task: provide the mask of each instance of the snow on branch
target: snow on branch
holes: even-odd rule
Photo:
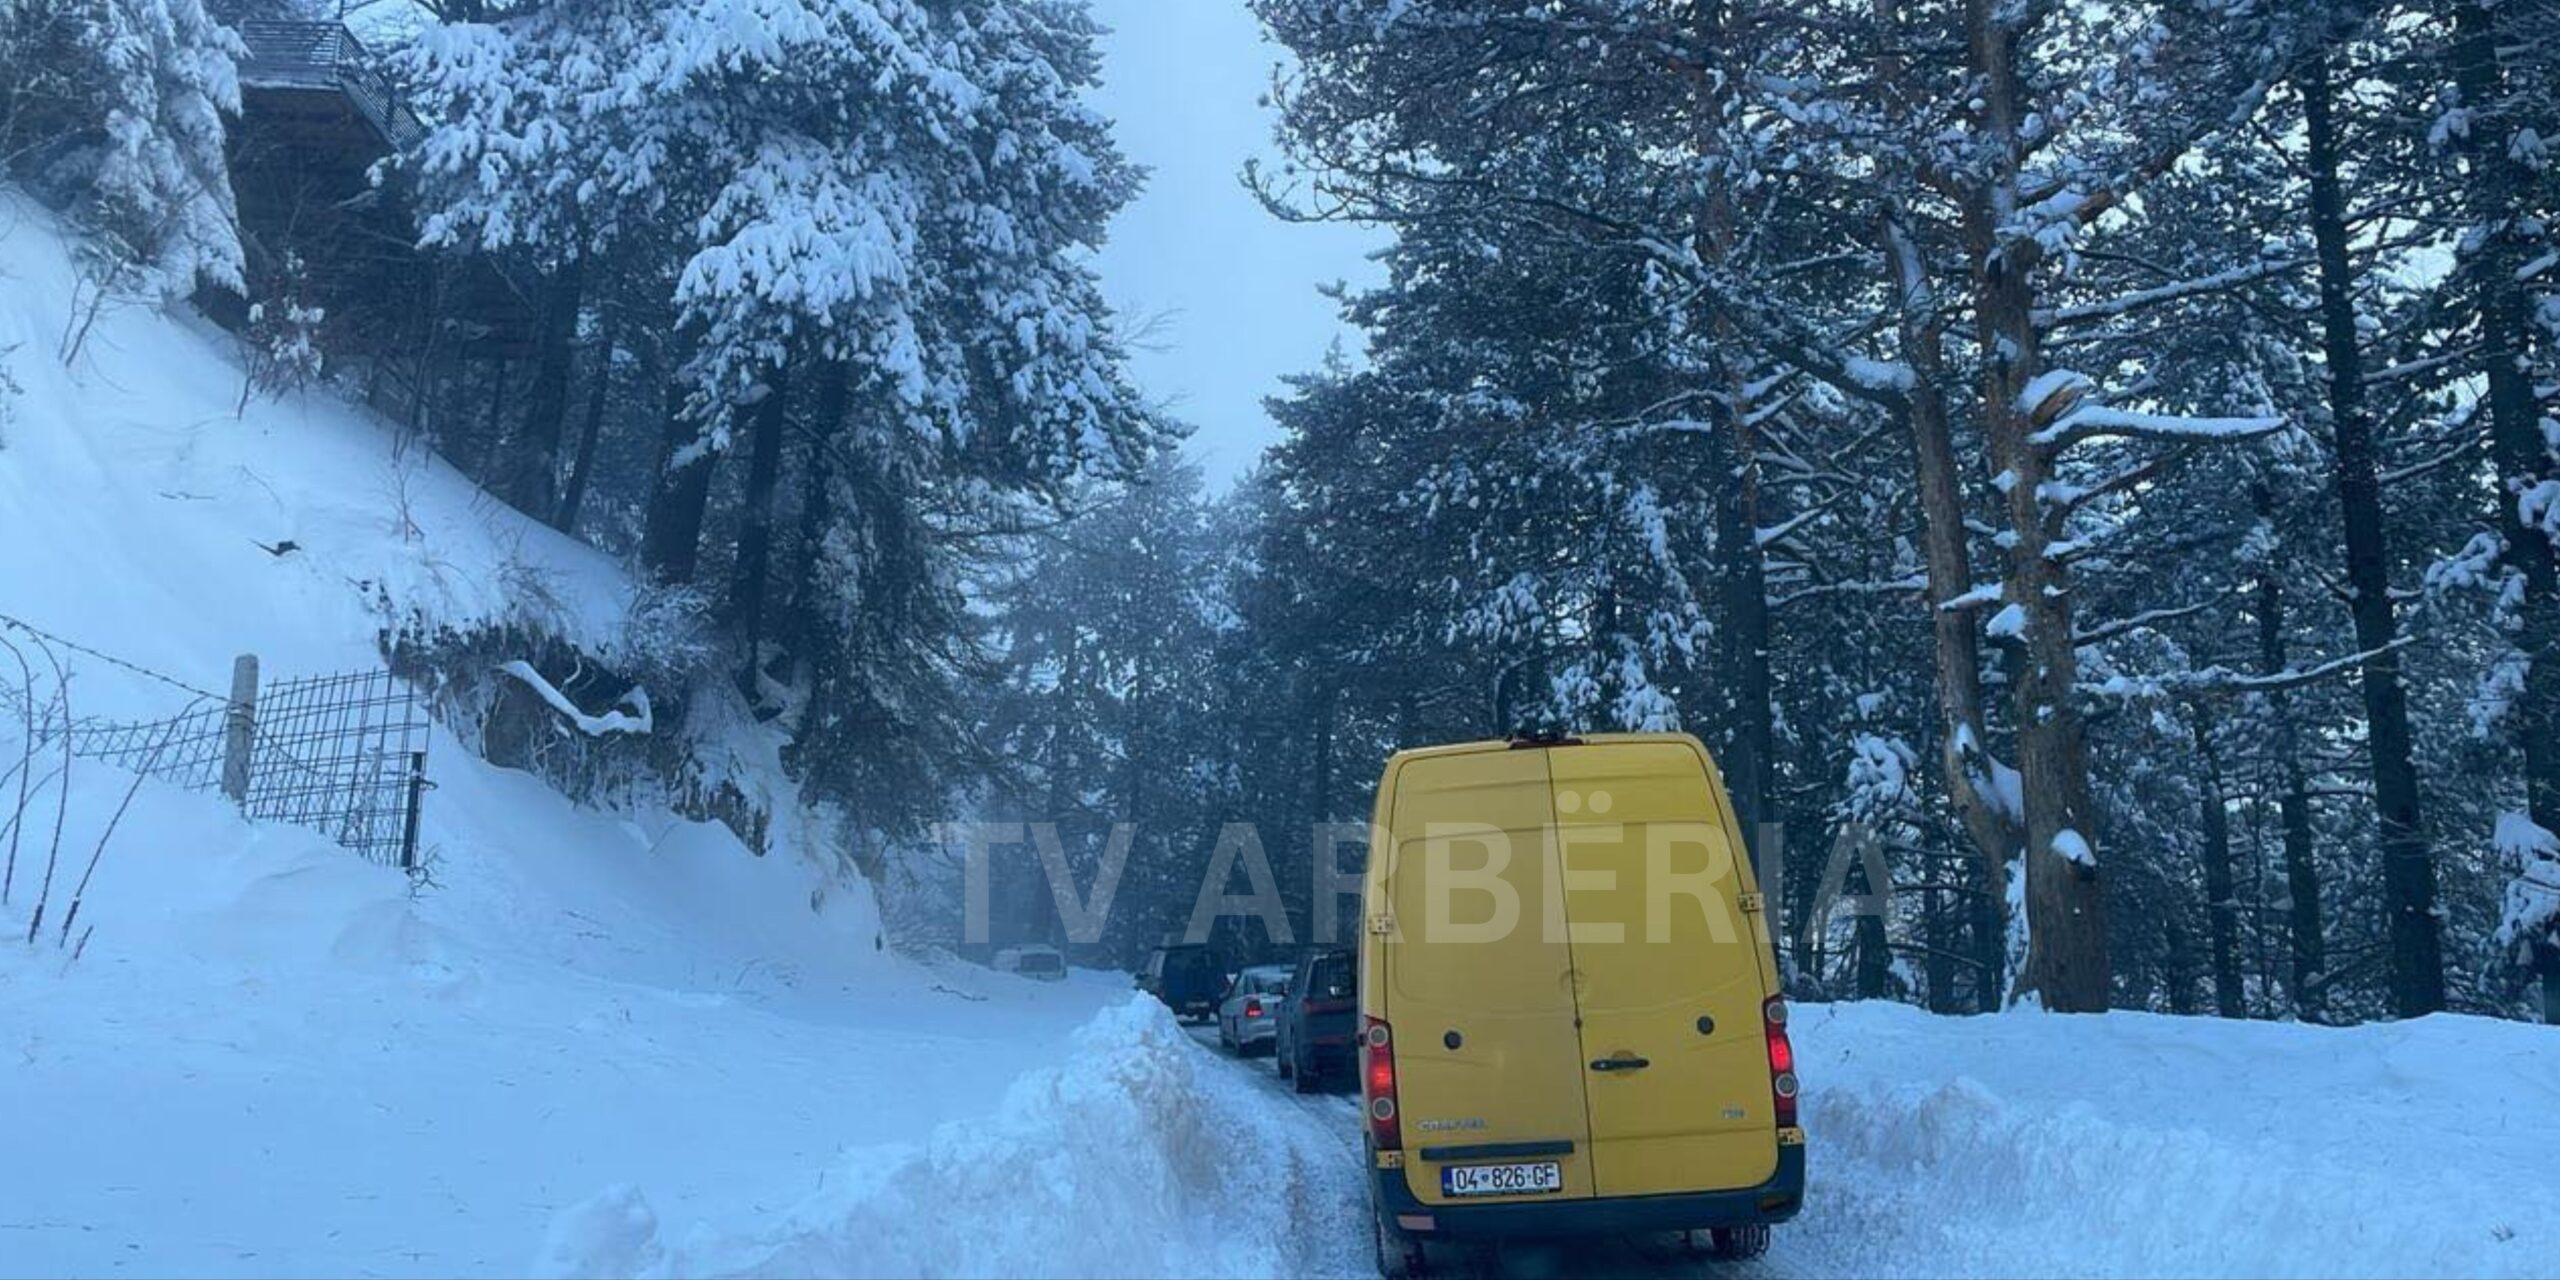
[[[1824,501],[1813,505],[1806,510],[1774,526],[1763,527],[1755,530],[1754,544],[1764,548],[1779,542],[1823,515],[1834,502]]]
[[[1975,584],[1964,592],[1938,604],[1937,608],[1945,612],[1962,612],[1986,607],[2000,602],[2003,597],[2003,589],[1999,583]]]
[[[1784,608],[1805,599],[1835,595],[1883,595],[1924,593],[1927,586],[1925,579],[1917,574],[1900,578],[1826,582],[1807,586],[1772,598],[1769,603],[1772,609]]]
[[[2033,444],[2061,448],[2099,437],[2122,437],[2177,442],[2239,442],[2271,435],[2284,429],[2286,422],[2282,417],[2197,417],[2146,413],[2109,406],[2083,404],[2030,437]]]
[[[2106,300],[2036,312],[2036,323],[2052,328],[2106,321],[2146,307],[2195,296],[2229,290],[2272,276],[2290,272],[2306,265],[2298,258],[2272,257],[2211,274],[2129,292]]]
[[[2085,690],[2104,696],[2139,697],[2169,694],[2256,693],[2279,692],[2311,684],[2360,667],[2379,657],[2411,645],[2415,637],[2403,636],[2384,646],[2347,655],[2313,666],[2260,674],[2241,674],[2220,666],[2147,678],[2113,676]]]
[[[522,660],[512,660],[499,667],[500,671],[524,683],[579,730],[591,737],[624,734],[646,735],[653,730],[652,709],[644,687],[634,685],[618,702],[615,708],[599,716],[585,713],[530,665]]]
[[[2148,610],[2110,623],[2077,632],[2074,637],[2075,647],[2093,646],[2162,623],[2196,615],[2216,606],[2221,601],[2208,599],[2181,606]]]

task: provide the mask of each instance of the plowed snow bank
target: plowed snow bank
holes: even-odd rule
[[[922,1276],[1237,1276],[1366,1274],[1371,1260],[1352,1134],[1332,1132],[1186,1037],[1161,1005],[1141,997],[1105,1011],[1075,1035],[1071,1057],[1017,1080],[993,1116],[944,1125],[923,1143],[856,1150],[834,1164],[817,1193],[774,1222],[672,1230],[659,1221],[642,1189],[619,1187],[562,1216],[539,1270],[551,1275]]]

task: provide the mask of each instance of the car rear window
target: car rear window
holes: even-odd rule
[[[1355,974],[1353,958],[1347,955],[1328,955],[1315,960],[1310,969],[1308,994],[1315,998],[1336,998],[1350,996],[1353,992]]]
[[[1026,973],[1053,973],[1062,972],[1064,967],[1062,958],[1054,954],[1044,953],[1036,953],[1023,956],[1018,963],[1020,971]]]

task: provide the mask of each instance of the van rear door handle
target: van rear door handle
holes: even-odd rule
[[[1623,1056],[1593,1060],[1589,1063],[1590,1069],[1603,1072],[1640,1070],[1650,1066],[1649,1059],[1635,1056]]]

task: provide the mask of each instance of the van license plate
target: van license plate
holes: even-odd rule
[[[1451,1166],[1441,1169],[1442,1194],[1453,1197],[1553,1193],[1561,1190],[1561,1170],[1558,1161],[1527,1163]]]

